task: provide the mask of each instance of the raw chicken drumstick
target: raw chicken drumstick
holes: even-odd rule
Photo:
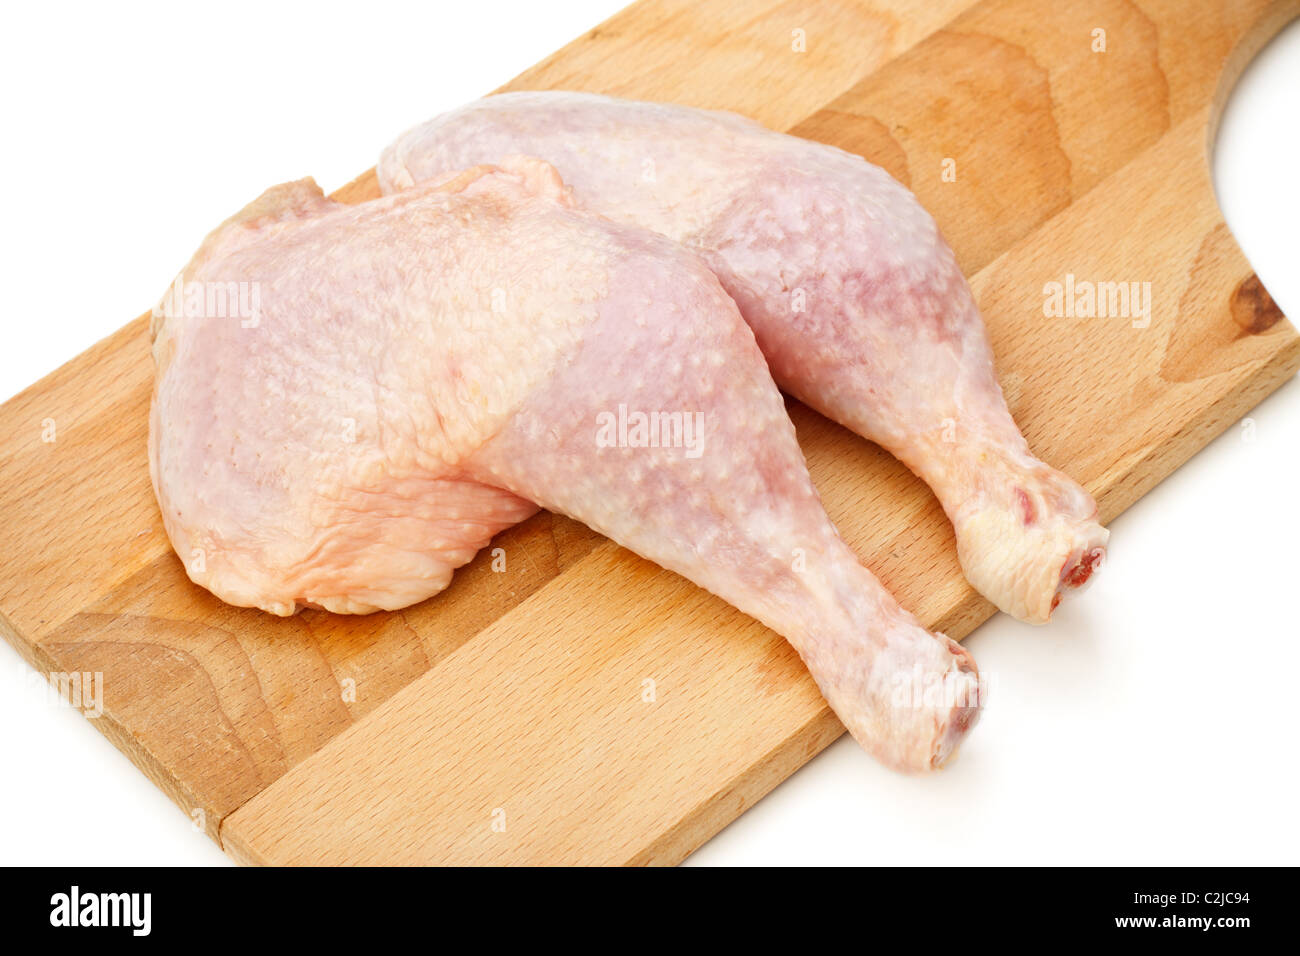
[[[303,604],[345,613],[399,608],[435,595],[493,534],[544,507],[575,517],[644,557],[687,577],[784,635],[800,653],[832,708],[864,747],[890,766],[917,771],[941,765],[978,715],[978,675],[970,655],[952,640],[926,631],[855,558],[823,512],[780,397],[750,330],[714,276],[694,254],[660,236],[576,210],[552,167],[520,159],[500,168],[482,167],[356,207],[328,201],[311,180],[275,187],[209,236],[156,313],[152,331],[156,376],[150,427],[150,470],[168,534],[192,579],[230,603],[287,615]],[[217,288],[257,306],[231,318],[209,315],[203,294]],[[637,415],[665,419],[653,434]]]
[[[581,204],[617,221],[641,225],[681,242],[704,257],[751,327],[779,385],[810,406],[890,451],[930,485],[954,525],[960,562],[969,581],[1002,610],[1033,623],[1045,623],[1065,590],[1083,585],[1101,561],[1107,537],[1091,497],[1076,482],[1034,458],[1005,405],[981,316],[953,254],[916,198],[880,168],[832,147],[776,133],[737,115],[563,91],[496,95],[429,121],[402,136],[384,152],[378,167],[380,185],[388,194],[444,172],[520,153],[552,162]]]

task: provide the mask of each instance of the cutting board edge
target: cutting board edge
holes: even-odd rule
[[[1135,504],[1161,482],[1180,468],[1270,395],[1284,385],[1300,371],[1300,331],[1284,316],[1277,325],[1286,327],[1279,335],[1278,347],[1247,376],[1240,379],[1218,399],[1206,407],[1201,415],[1185,422],[1182,427],[1151,446],[1147,454],[1125,463],[1125,470],[1110,487],[1095,493],[1103,523],[1108,524]]]
[[[202,829],[220,847],[219,830],[223,816],[207,809],[160,760],[137,740],[129,727],[112,717],[107,709],[94,720],[86,716],[86,722],[90,724],[102,735],[181,811],[192,819],[195,809],[203,812]],[[55,654],[39,642],[22,641],[5,616],[0,613],[0,633],[32,670],[48,683],[51,674],[69,673],[60,667]]]

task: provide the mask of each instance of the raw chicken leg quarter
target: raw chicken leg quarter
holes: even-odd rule
[[[694,254],[659,235],[575,209],[550,165],[520,159],[500,168],[480,167],[356,207],[331,202],[309,181],[275,187],[209,236],[157,312],[152,331],[156,376],[150,423],[150,472],[168,534],[194,580],[228,602],[285,615],[304,604],[346,613],[399,608],[432,596],[498,531],[544,507],[575,517],[644,557],[683,575],[779,632],[796,647],[832,708],[864,747],[892,767],[916,771],[941,765],[978,715],[978,675],[970,656],[951,639],[925,631],[856,559],[827,519],[808,474],[791,425],[753,334],[716,278]],[[606,427],[610,416],[655,415],[702,426],[687,444],[672,427],[651,442]],[[256,289],[256,316],[207,315],[203,291],[211,288]]]
[[[431,120],[401,137],[384,152],[377,170],[382,189],[389,194],[452,170],[521,153],[553,163],[580,203],[617,221],[638,224],[676,240],[703,255],[752,328],[778,384],[802,401],[890,451],[930,485],[954,525],[960,561],[969,582],[1005,612],[1034,623],[1046,622],[1064,591],[1084,585],[1102,559],[1107,538],[1092,499],[1076,482],[1034,458],[1005,405],[981,316],[951,250],[914,196],[884,171],[839,149],[776,133],[737,115],[575,93],[533,92],[496,95]]]

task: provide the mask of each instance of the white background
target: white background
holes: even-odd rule
[[[986,716],[951,769],[923,780],[892,776],[844,738],[693,856],[694,863],[1300,863],[1300,815],[1295,810],[1298,691],[1296,600],[1300,513],[1300,383],[1292,381],[1200,454],[1113,524],[1109,564],[1086,596],[1063,606],[1049,629],[1032,629],[999,615],[968,639],[982,670],[997,675]],[[392,136],[435,113],[485,93],[616,11],[621,0],[545,3],[476,0],[472,3],[365,3],[352,9],[317,3],[295,10],[257,1],[186,9],[174,4],[25,5],[7,9],[0,37],[0,87],[5,90],[3,172],[4,347],[0,350],[0,398],[7,398],[149,307],[206,232],[270,184],[312,174],[328,192],[369,167]],[[55,705],[8,644],[0,644],[0,864],[222,864],[230,861],[76,712]],[[1285,313],[1300,317],[1300,25],[1294,25],[1253,64],[1234,95],[1221,131],[1215,166],[1220,199],[1232,230]]]

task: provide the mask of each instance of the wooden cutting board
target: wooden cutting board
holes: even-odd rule
[[[152,371],[142,317],[0,407],[0,627],[30,664],[46,674],[102,674],[104,714],[93,722],[237,860],[254,863],[676,863],[842,732],[794,654],[781,639],[706,593],[567,520],[543,514],[496,539],[505,570],[481,554],[442,596],[403,612],[351,618],[309,611],[287,620],[225,606],[187,580],[163,533],[146,470],[146,417]],[[1109,521],[1297,370],[1300,339],[1260,285],[1219,215],[1206,156],[1223,99],[1248,59],[1300,9],[1300,0],[806,0],[642,0],[519,77],[507,89],[568,88],[738,110],[768,125],[863,154],[912,187],[953,243],[986,315],[1009,404],[1038,455],[1086,483]],[[962,637],[992,612],[959,576],[950,528],[927,489],[879,449],[793,404],[799,436],[832,519],[882,580],[929,624]],[[1044,315],[1046,284],[1087,281],[1150,283],[1151,319]],[[371,172],[339,191],[350,202],[378,194]]]

